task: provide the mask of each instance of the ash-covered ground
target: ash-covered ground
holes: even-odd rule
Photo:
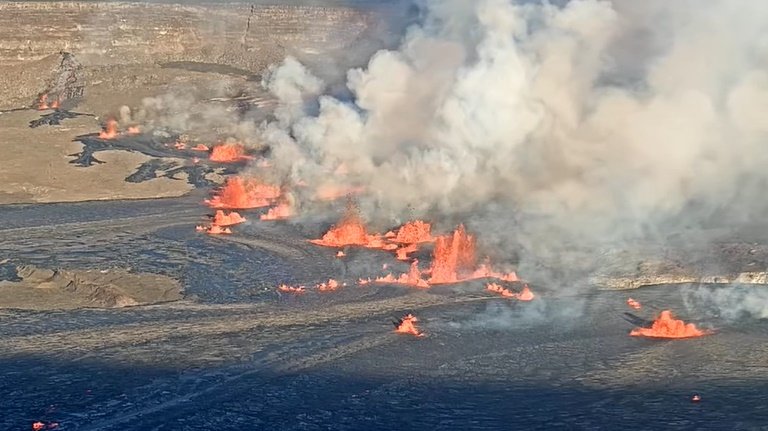
[[[248,223],[230,237],[213,237],[190,229],[205,213],[198,196],[162,200],[11,206],[0,207],[2,248],[0,259],[46,266],[88,269],[121,268],[167,275],[182,281],[188,299],[170,304],[105,310],[37,311],[5,310],[0,314],[2,429],[27,429],[33,422],[58,423],[61,430],[236,429],[592,429],[596,428],[669,429],[759,429],[765,422],[764,402],[768,322],[747,315],[734,319],[691,304],[692,294],[704,289],[724,291],[738,287],[665,286],[639,289],[630,294],[644,305],[641,311],[627,309],[625,292],[584,290],[567,294],[534,285],[538,298],[528,303],[495,297],[472,283],[421,290],[385,285],[347,286],[335,292],[280,296],[274,288],[280,283],[304,283],[332,277],[349,282],[383,262],[397,263],[382,251],[349,250],[349,260],[335,260],[334,250],[315,247],[305,241],[316,229],[284,223]],[[680,318],[717,331],[705,337],[670,342],[627,336],[633,325],[623,318],[627,310],[649,320],[662,308],[678,309]],[[394,334],[392,322],[407,313],[418,315],[425,338]],[[696,392],[703,397],[697,404],[690,400]]]

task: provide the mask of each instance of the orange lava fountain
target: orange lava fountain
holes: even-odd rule
[[[217,210],[212,223],[219,226],[230,226],[246,222],[247,220],[243,217],[237,212],[233,211],[226,215],[223,210]]]
[[[459,274],[462,273],[471,272],[476,262],[475,253],[475,241],[474,237],[467,234],[463,225],[461,225],[450,235],[437,237],[433,254],[433,258],[431,271],[430,284],[435,284],[454,283],[460,281]]]
[[[651,328],[635,328],[630,333],[631,336],[641,336],[655,338],[669,338],[669,339],[698,337],[711,334],[711,331],[700,330],[694,324],[690,323],[686,324],[684,321],[675,319],[670,310],[663,310],[653,323]]]
[[[420,337],[424,336],[424,333],[417,328],[415,324],[419,321],[416,317],[411,314],[408,314],[401,319],[397,322],[395,332],[403,334],[408,334]]]
[[[395,250],[396,258],[402,261],[407,261],[409,258],[408,254],[418,251],[418,247],[417,244],[410,244],[406,246],[399,248]]]
[[[280,187],[271,185],[264,184],[254,179],[244,179],[241,177],[233,177],[228,179],[224,187],[219,190],[210,200],[205,200],[206,204],[213,208],[228,209],[245,209],[263,207],[271,205],[271,201],[280,197]]]
[[[383,277],[379,277],[375,279],[375,283],[399,284],[419,288],[429,288],[428,282],[421,277],[421,272],[418,267],[418,260],[414,260],[411,265],[408,273],[395,277],[391,273]]]
[[[425,222],[420,220],[416,220],[407,223],[401,227],[390,241],[403,244],[414,244],[426,242],[431,242],[435,239],[431,235],[431,224]]]
[[[369,235],[357,211],[353,206],[349,206],[346,214],[339,224],[334,226],[320,239],[314,240],[310,240],[311,243],[322,246],[338,248],[350,245],[355,245],[374,248],[383,248],[385,245],[382,239],[379,235]]]
[[[100,139],[113,139],[118,136],[117,125],[117,121],[113,119],[109,119],[106,123],[103,130],[98,135]]]
[[[260,220],[268,221],[283,220],[287,219],[293,216],[293,212],[289,204],[284,202],[280,202],[277,206],[271,208],[264,214],[260,215]]]
[[[636,310],[638,310],[642,308],[642,307],[641,303],[636,300],[635,300],[632,298],[628,298],[626,302],[628,306]]]
[[[222,144],[214,147],[210,155],[210,160],[216,162],[227,163],[231,163],[253,158],[250,156],[246,155],[244,145],[237,143],[231,144]]]
[[[306,290],[303,286],[298,286],[296,287],[283,284],[278,287],[278,291],[286,293],[295,294],[303,294],[307,291]]]

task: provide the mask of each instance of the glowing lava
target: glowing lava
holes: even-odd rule
[[[668,338],[672,339],[679,338],[687,338],[698,337],[711,334],[711,331],[700,330],[694,324],[690,323],[686,324],[684,321],[675,319],[670,310],[663,310],[653,323],[651,328],[635,328],[630,333],[631,336],[641,336],[655,338]]]
[[[342,258],[346,256],[346,255],[343,251],[339,250],[336,254],[337,259],[338,258]]]
[[[311,243],[318,245],[337,248],[351,245],[355,245],[373,248],[382,248],[386,245],[379,235],[369,235],[355,208],[350,205],[344,218],[338,224],[334,226],[319,240],[310,240]]]
[[[278,291],[286,293],[295,294],[303,294],[307,291],[306,290],[303,286],[298,286],[296,287],[283,284],[278,287]]]
[[[395,324],[396,327],[395,332],[403,334],[408,334],[420,337],[424,336],[424,333],[417,328],[415,324],[419,321],[416,317],[409,313],[397,322]]]
[[[430,224],[420,220],[416,220],[407,223],[398,230],[394,237],[394,238],[389,239],[394,242],[404,244],[414,244],[426,242],[431,242],[435,239],[431,235],[431,226]]]
[[[190,149],[194,151],[209,151],[209,147],[203,144],[197,144],[197,145],[191,148]]]
[[[231,163],[253,158],[250,156],[246,155],[244,146],[241,144],[233,143],[231,144],[222,144],[214,147],[210,155],[210,160],[216,162],[227,163]]]
[[[321,283],[316,286],[316,289],[321,292],[328,292],[337,290],[344,285],[342,284],[341,284],[337,281],[333,279],[328,279],[330,280],[326,283]]]
[[[131,126],[127,128],[126,133],[130,135],[135,135],[141,133],[140,127],[138,126]]]
[[[254,179],[245,179],[241,177],[233,177],[228,179],[225,185],[209,200],[205,200],[206,204],[213,208],[228,209],[245,209],[263,207],[271,205],[272,201],[280,196],[280,187],[262,183]]]
[[[636,310],[638,310],[642,308],[642,307],[641,303],[636,300],[635,300],[632,298],[628,298],[626,302],[628,306]]]
[[[408,273],[395,277],[391,273],[383,277],[379,277],[375,279],[375,283],[399,284],[413,287],[424,288],[429,288],[429,285],[426,280],[422,279],[421,272],[418,267],[418,260],[415,260],[411,265]]]
[[[494,283],[490,283],[486,285],[486,290],[500,295],[503,297],[516,299],[522,301],[529,301],[534,300],[535,296],[526,283],[520,293],[515,293],[506,288],[505,288],[498,284]]]
[[[246,219],[237,212],[233,211],[226,215],[223,210],[217,210],[214,217],[213,222],[214,225],[223,226],[230,226],[246,222]]]
[[[418,247],[417,244],[411,244],[404,247],[401,247],[395,250],[396,258],[402,261],[407,261],[409,258],[408,254],[418,251]]]
[[[436,239],[431,270],[430,284],[456,283],[460,280],[460,274],[463,273],[471,272],[476,262],[475,253],[475,239],[466,233],[464,226],[460,225],[451,235],[441,236]]]
[[[44,110],[51,109],[51,106],[49,106],[48,101],[48,96],[47,94],[43,94],[39,97],[37,109],[40,110]]]
[[[102,131],[98,135],[100,139],[113,139],[118,136],[117,125],[117,121],[113,119],[108,119]]]
[[[230,228],[221,226],[213,223],[210,227],[200,226],[196,226],[196,230],[201,232],[205,232],[212,235],[227,234],[233,234]]]
[[[284,202],[281,202],[276,206],[269,209],[266,213],[261,215],[259,219],[266,221],[284,220],[289,218],[293,216],[293,212],[289,204]]]

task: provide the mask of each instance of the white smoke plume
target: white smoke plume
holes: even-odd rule
[[[716,317],[732,321],[746,318],[751,319],[768,319],[768,290],[761,286],[731,286],[725,287],[703,286],[685,288],[682,292],[684,303],[687,309],[694,311],[699,315]]]
[[[515,235],[552,243],[563,240],[625,239],[685,222],[700,223],[720,213],[734,220],[748,220],[761,215],[765,205],[753,203],[768,179],[764,141],[768,133],[768,3],[744,0],[681,1],[575,0],[559,4],[505,0],[427,0],[423,22],[407,31],[398,50],[381,50],[371,58],[366,68],[349,70],[346,83],[354,98],[346,100],[316,94],[323,85],[291,58],[273,70],[264,82],[282,102],[276,121],[262,126],[261,137],[272,147],[277,167],[296,181],[311,183],[324,180],[343,162],[350,173],[348,182],[366,186],[368,192],[360,206],[372,216],[395,218],[415,215],[481,213],[492,207],[501,214],[516,213]],[[506,235],[504,225],[490,227],[499,234]]]

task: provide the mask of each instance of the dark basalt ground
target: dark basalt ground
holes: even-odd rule
[[[114,267],[166,275],[181,281],[189,299],[169,304],[113,310],[77,310],[53,312],[1,311],[0,393],[4,397],[0,429],[28,429],[34,421],[57,422],[61,430],[242,429],[300,430],[481,429],[760,429],[764,424],[768,322],[754,318],[727,320],[686,303],[685,288],[654,287],[631,292],[644,306],[631,323],[625,319],[627,293],[613,291],[550,290],[545,286],[533,286],[539,298],[526,304],[489,296],[478,283],[420,291],[392,286],[349,286],[331,294],[278,295],[273,288],[280,283],[315,283],[333,277],[347,282],[380,269],[383,261],[396,265],[386,253],[352,249],[344,262],[334,258],[335,250],[316,247],[304,241],[321,228],[309,225],[252,221],[236,227],[231,237],[216,237],[194,232],[193,226],[205,218],[199,192],[185,199],[15,206],[0,207],[1,261],[85,269]],[[675,310],[680,318],[717,331],[714,335],[690,340],[662,341],[628,337],[629,330],[666,307]],[[420,339],[393,334],[391,321],[411,312],[417,315],[427,336]],[[695,392],[703,395],[700,404],[689,400]],[[245,216],[256,221],[259,211],[248,211]]]

